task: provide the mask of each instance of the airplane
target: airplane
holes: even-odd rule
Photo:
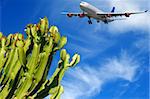
[[[105,23],[105,24],[109,24],[107,23],[117,20],[123,20],[126,18],[117,19],[113,17],[121,16],[130,17],[130,15],[134,14],[138,14],[145,13],[149,10],[146,10],[142,12],[143,11],[139,12],[115,12],[115,7],[112,8],[111,12],[103,12],[103,11],[88,3],[83,1],[81,1],[80,4],[80,9],[84,12],[77,13],[63,12],[60,14],[66,15],[70,18],[73,16],[77,16],[81,18],[86,17],[88,17],[89,20],[88,21],[89,24],[92,24],[91,18],[96,19],[98,23],[101,21]]]

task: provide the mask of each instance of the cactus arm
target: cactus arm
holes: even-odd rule
[[[10,77],[13,81],[14,80],[17,74],[21,67],[21,65],[20,61],[17,61],[15,65],[16,65],[12,71]]]
[[[6,92],[10,92],[10,90],[11,90],[11,92],[14,92],[14,90],[12,88],[16,86],[16,84],[14,84],[15,81],[17,83],[15,80],[16,79],[16,77],[18,78],[17,74],[19,73],[19,70],[20,70],[22,65],[26,65],[23,63],[23,59],[25,55],[24,56],[21,54],[23,50],[23,46],[24,45],[22,41],[18,41],[16,43],[17,48],[15,49],[18,50],[18,54],[19,56],[18,56],[19,59],[17,61],[13,69],[12,70],[10,77],[9,77],[9,80],[11,80],[11,83],[10,82],[7,82],[7,85],[9,83],[9,91]],[[9,93],[6,93],[9,94]],[[20,51],[21,50],[21,51]],[[15,86],[14,86],[15,85]],[[12,90],[11,89],[12,89]],[[9,97],[9,96],[8,97]]]
[[[1,72],[7,58],[4,56],[5,52],[6,51],[2,49],[0,53],[0,60],[1,58],[0,65],[0,72]]]
[[[49,85],[52,83],[55,82],[56,85],[54,86],[57,87],[58,83],[57,83],[57,76],[60,71],[60,68],[56,68],[55,72],[53,73],[52,77],[50,78],[50,80],[46,80],[42,85],[39,90],[38,90],[37,93],[33,95],[34,98],[41,97],[41,98],[47,95],[48,95],[50,89],[50,86]],[[56,79],[55,79],[56,78]],[[54,79],[55,79],[55,80]]]
[[[72,67],[69,62],[70,56],[71,55],[67,54],[66,50],[62,49],[60,55],[61,59],[58,63],[58,68],[57,68],[52,76],[48,82],[43,85],[42,86],[39,90],[34,96],[35,97],[44,97],[48,95],[49,94],[53,94],[55,95],[57,91],[56,92],[52,90],[56,90],[57,88],[60,84],[66,70],[68,70],[69,67]],[[74,60],[78,60],[79,61],[74,61],[75,62],[77,63],[70,62],[73,64],[77,64],[79,62],[80,58],[80,56],[75,54],[73,57]],[[79,59],[75,59],[75,57],[77,58]]]
[[[13,58],[15,51],[15,49],[12,49],[9,54],[7,62],[4,68],[4,71],[7,71],[6,70],[11,62]],[[2,79],[3,81],[4,75],[7,73],[4,72],[4,73],[0,79],[0,83],[2,84]]]
[[[30,38],[26,38],[28,39],[26,40],[23,48],[25,53],[26,51],[27,53],[27,49],[28,51],[30,44],[31,46],[31,39]]]
[[[64,92],[63,86],[61,86],[59,85],[55,93],[51,95],[50,99],[60,99],[61,94]]]
[[[8,59],[4,68],[4,71],[8,69],[10,68],[8,67],[12,61],[14,56],[15,50],[15,45],[14,47],[15,43],[11,44],[13,45],[11,51],[9,52]],[[2,49],[4,49],[4,42],[3,42],[2,43]],[[0,84],[2,80],[2,76],[0,79]],[[2,42],[3,40],[2,38]],[[2,50],[1,49],[1,51],[2,51]]]
[[[57,43],[55,44],[59,43],[61,37],[59,31],[58,33],[58,28],[55,26],[51,26],[51,28],[49,30],[50,34],[51,32],[50,36],[54,39],[54,43]]]
[[[26,56],[24,50],[24,43],[21,39],[21,41],[17,41],[16,45],[17,47],[18,52],[18,56],[19,60],[24,67],[26,63]]]
[[[34,76],[38,83],[41,79],[42,77],[41,73],[42,74],[43,74],[47,63],[48,61],[49,54],[45,53],[42,54],[44,54],[43,58],[42,58],[37,71],[36,70],[36,75]]]
[[[27,73],[26,76],[26,78],[22,85],[18,88],[16,94],[15,92],[15,97],[18,99],[22,99],[27,93],[27,91],[30,87],[32,83],[32,76],[31,78],[30,74]]]
[[[12,71],[8,81],[7,82],[5,86],[7,87],[4,87],[1,93],[0,92],[0,96],[3,96],[3,98],[0,97],[0,99],[6,98],[8,95],[14,84],[15,80],[14,80],[18,72],[21,67],[21,64],[18,60],[17,63],[16,63],[14,68],[13,71]],[[8,86],[9,86],[9,87],[8,88]]]
[[[17,89],[16,96],[17,97],[21,96],[20,95],[20,93],[22,98],[25,94],[21,94],[23,93],[26,93],[27,95],[27,92],[31,85],[33,81],[32,80],[33,78],[32,77],[34,70],[36,67],[39,54],[40,49],[40,45],[37,45],[35,42],[34,45],[31,58],[27,64],[27,67],[29,67],[29,70],[27,74],[25,75],[26,79],[19,87],[19,89]]]
[[[2,77],[1,76],[1,81],[4,85],[6,82],[10,76],[12,70],[15,65],[16,61],[17,63],[18,57],[18,52],[16,48],[14,54],[14,55],[11,61],[8,65],[7,64],[5,69],[4,67],[4,73]]]
[[[5,56],[6,52],[6,45],[5,47],[6,39],[4,38],[2,38],[1,43],[1,47],[2,47],[0,51],[0,60],[1,58],[0,65],[0,73],[4,65],[7,58],[6,54]]]
[[[60,96],[63,92],[63,88],[61,85],[61,81],[66,71],[67,70],[71,67],[75,66],[79,61],[81,57],[77,54],[76,54],[72,57],[72,61],[70,63],[70,55],[65,51],[67,50],[61,50],[60,57],[60,59],[58,63],[58,66],[52,76],[48,81],[47,77],[48,73],[51,66],[50,66],[54,56],[57,50],[59,50],[64,47],[64,46],[67,42],[67,38],[65,36],[61,36],[56,26],[51,26],[50,30],[48,20],[45,16],[45,18],[41,19],[39,23],[37,24],[31,24],[27,25],[25,31],[27,35],[27,39],[24,39],[23,35],[19,33],[12,34],[8,35],[10,36],[4,37],[2,33],[0,31],[0,60],[1,58],[0,65],[0,99],[29,99],[33,98],[36,99],[43,98],[48,95],[51,94],[51,99],[60,99]]]
[[[9,77],[13,80],[14,80],[17,74],[21,67],[21,66],[25,66],[26,62],[26,60],[25,53],[23,48],[24,44],[22,40],[21,41],[17,41],[16,44],[17,48],[16,49],[18,52],[18,59],[15,66],[14,67],[12,71],[11,77]]]
[[[34,43],[34,45],[31,58],[28,62],[27,65],[26,65],[29,70],[29,74],[32,74],[37,65],[37,62],[39,61],[37,61],[39,57],[40,49],[40,45],[39,45],[36,43]]]
[[[6,46],[12,45],[11,44],[11,43],[13,35],[11,34],[9,34],[7,38]]]
[[[0,94],[0,99],[5,99],[9,92],[10,91],[9,87],[10,79],[3,89]]]
[[[48,63],[49,63],[50,66],[51,61],[51,59],[50,62],[47,62],[50,60],[47,60],[52,58],[48,58],[50,57],[50,54],[52,54],[53,42],[52,44],[53,40],[52,38],[49,38],[49,44],[45,46],[44,51],[46,52],[41,53],[41,57],[42,55],[41,60],[37,69],[34,76],[35,80],[35,84],[31,84],[33,85],[29,93],[30,94],[33,90],[33,88],[34,90],[36,86],[39,87],[36,85],[40,84],[41,86],[40,82],[44,76],[45,79],[46,77],[48,75],[43,72],[47,72],[49,68],[46,67]],[[42,74],[44,75],[41,75]]]
[[[41,23],[40,28],[42,34],[44,34],[45,26],[46,24],[44,19],[41,19]]]
[[[74,66],[79,63],[80,59],[80,56],[77,54],[76,54],[72,57],[72,61],[69,63],[69,67],[70,67]]]
[[[31,28],[31,33],[33,37],[37,39],[36,37],[38,37],[37,34],[36,28],[36,24],[34,24]]]
[[[48,32],[49,22],[48,24],[48,20],[45,16],[45,18],[41,19],[40,24],[40,30],[42,35],[47,32]]]
[[[28,93],[31,93],[40,81],[42,79],[43,75],[40,75],[44,73],[45,67],[47,63],[49,55],[45,53],[43,53],[43,56],[40,63],[39,64],[38,70],[36,72],[34,76],[34,80],[35,79],[33,83],[32,84],[32,88],[30,88],[30,92]]]
[[[56,51],[64,47],[64,46],[67,42],[67,38],[64,36],[62,36],[58,45],[55,49],[54,47],[54,51]]]
[[[0,37],[1,39],[3,35],[1,31],[0,33]]]

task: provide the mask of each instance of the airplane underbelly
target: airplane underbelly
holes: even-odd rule
[[[99,20],[104,19],[102,17],[97,15],[95,11],[91,10],[90,10],[85,11],[88,13],[88,16]]]
[[[88,12],[88,16],[95,19],[101,19],[101,17],[97,16],[98,15],[94,12]]]
[[[81,6],[81,11],[82,9],[84,13],[85,12],[89,15],[87,16],[94,17],[96,16],[96,12],[91,9],[87,8],[82,8]]]
[[[87,13],[87,17],[88,16],[95,19],[100,20],[104,19],[102,18],[104,17],[98,16],[96,12],[101,12],[97,9],[92,7],[81,7],[83,6],[79,7],[82,9],[80,10],[84,10],[82,11]]]

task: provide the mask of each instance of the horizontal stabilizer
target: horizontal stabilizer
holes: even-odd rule
[[[114,21],[117,20],[126,20],[126,18],[117,18],[113,19]]]

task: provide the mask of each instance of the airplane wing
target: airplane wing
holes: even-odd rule
[[[67,12],[62,12],[61,14],[69,16],[67,17],[77,16],[81,18],[87,16],[87,13],[82,13],[84,12],[80,13],[77,13]]]
[[[118,13],[99,13],[98,11],[97,15],[107,17],[113,17],[120,16],[124,16],[128,17],[133,14],[137,14],[146,13],[148,10],[141,12],[132,12]]]

